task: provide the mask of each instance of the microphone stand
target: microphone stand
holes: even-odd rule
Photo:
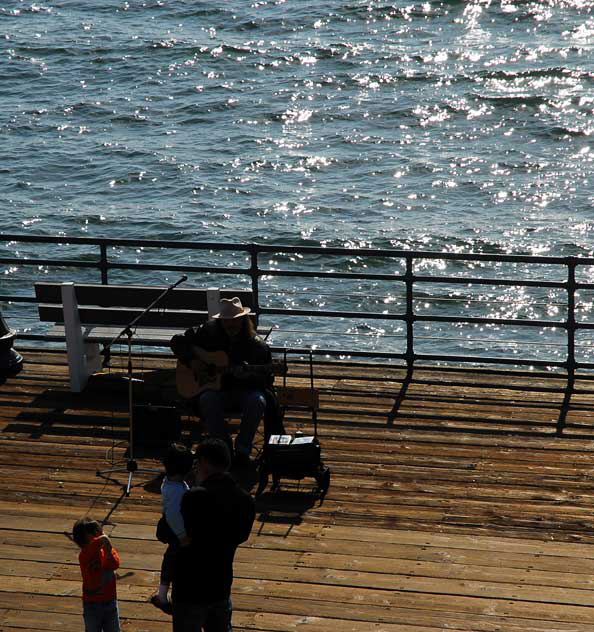
[[[130,491],[132,487],[132,479],[135,472],[157,474],[161,473],[161,470],[149,469],[139,469],[138,465],[134,457],[133,401],[133,382],[138,382],[143,381],[133,378],[132,355],[132,339],[134,334],[133,329],[144,316],[159,303],[176,287],[187,280],[187,275],[183,275],[180,279],[168,287],[140,314],[133,319],[102,351],[103,354],[107,353],[110,349],[122,336],[126,335],[127,339],[127,371],[128,389],[129,427],[129,437],[128,456],[125,467],[120,467],[107,470],[100,470],[96,472],[97,476],[103,477],[110,474],[120,472],[128,472],[128,478],[127,483],[124,487],[124,492],[126,496],[130,496]]]

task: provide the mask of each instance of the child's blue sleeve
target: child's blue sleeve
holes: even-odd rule
[[[165,517],[170,527],[179,539],[186,537],[186,532],[183,518],[180,511],[181,505],[181,500],[187,489],[187,486],[179,484],[177,485],[168,485],[163,488],[163,508]]]

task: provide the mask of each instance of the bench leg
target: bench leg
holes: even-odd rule
[[[61,290],[63,307],[64,323],[70,379],[71,392],[81,392],[84,388],[88,380],[89,372],[87,365],[87,350],[83,338],[73,282],[62,283]]]

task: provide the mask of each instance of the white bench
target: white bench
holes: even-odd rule
[[[37,282],[35,286],[40,321],[55,323],[49,335],[62,337],[66,340],[71,390],[76,393],[83,390],[90,375],[101,369],[103,363],[99,345],[109,343],[131,322],[162,294],[166,287],[88,284],[68,282],[56,283]],[[173,288],[159,304],[142,317],[134,329],[131,341],[134,345],[168,347],[172,336],[205,321],[219,310],[219,299],[239,296],[243,305],[253,308],[253,292],[244,289],[196,288]],[[122,343],[127,343],[127,336],[122,336]]]

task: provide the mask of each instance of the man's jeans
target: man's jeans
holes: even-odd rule
[[[265,396],[261,391],[252,389],[232,389],[219,391],[213,390],[206,390],[200,394],[198,404],[199,412],[205,423],[208,433],[213,437],[228,441],[229,435],[226,422],[226,415],[231,412],[241,411],[242,414],[240,428],[234,445],[237,452],[249,455],[251,451],[253,439],[266,408]]]
[[[232,614],[232,604],[230,599],[225,599],[211,604],[196,604],[173,602],[173,632],[232,632],[231,616]]]
[[[120,632],[118,604],[116,599],[106,602],[99,602],[95,603],[89,602],[83,602],[83,615],[85,626],[85,632]]]

